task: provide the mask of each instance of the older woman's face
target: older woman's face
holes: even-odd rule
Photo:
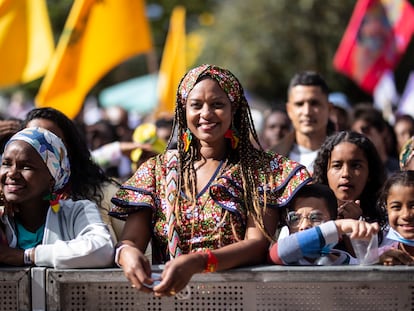
[[[187,126],[193,134],[200,142],[202,146],[206,145],[218,147],[224,144],[224,134],[230,127],[232,120],[232,105],[227,95],[220,87],[216,81],[212,79],[204,79],[196,84],[188,96],[185,109],[186,111]]]
[[[54,183],[54,181],[46,165],[34,148],[24,141],[17,140],[8,144],[3,154],[0,170],[0,182],[6,200],[11,203],[24,204],[31,204],[43,199],[44,195],[48,193]]]

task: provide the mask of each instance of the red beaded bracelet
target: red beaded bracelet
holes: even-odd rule
[[[217,270],[217,266],[218,262],[217,257],[212,253],[210,249],[206,249],[205,252],[206,254],[207,252],[207,260],[206,265],[204,271],[206,273],[210,272],[214,272]]]

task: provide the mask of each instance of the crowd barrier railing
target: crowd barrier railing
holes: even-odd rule
[[[66,269],[32,268],[29,274],[28,269],[12,270],[0,270],[1,279],[0,288],[10,287],[8,298],[10,302],[4,303],[3,299],[8,293],[0,292],[1,310],[46,310],[50,311],[73,310],[151,310],[207,310],[211,311],[228,310],[296,310],[354,310],[397,311],[414,310],[414,267],[404,266],[387,267],[383,266],[314,266],[310,267],[286,266],[258,266],[230,270],[217,273],[201,274],[194,275],[187,288],[174,297],[159,298],[152,295],[140,292],[130,286],[121,269]],[[153,266],[153,272],[161,272],[164,266]],[[31,290],[27,292],[27,284],[30,279]]]
[[[9,268],[1,269],[0,267],[0,311],[11,311],[22,310],[26,311],[31,310],[31,290],[30,286],[31,282],[30,268]]]

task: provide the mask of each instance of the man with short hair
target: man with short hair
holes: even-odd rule
[[[272,150],[290,158],[306,166],[309,172],[313,173],[313,163],[320,147],[328,135],[334,131],[329,116],[332,106],[328,99],[329,89],[325,81],[319,73],[311,71],[304,71],[294,75],[290,82],[287,93],[288,99],[286,105],[286,110],[294,128],[293,134],[287,136],[277,145]]]

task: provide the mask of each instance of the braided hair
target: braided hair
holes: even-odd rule
[[[184,142],[181,138],[187,130],[186,109],[186,102],[188,95],[196,84],[203,79],[208,78],[215,80],[226,93],[235,109],[232,125],[232,129],[235,129],[239,138],[239,142],[236,148],[232,149],[229,142],[227,156],[227,163],[238,163],[240,167],[240,173],[242,181],[243,197],[243,201],[248,214],[252,215],[261,231],[269,238],[271,237],[266,231],[263,220],[263,216],[266,206],[261,204],[259,189],[259,183],[266,183],[266,180],[258,180],[259,176],[266,178],[264,174],[257,174],[269,164],[270,156],[263,149],[261,145],[257,134],[255,130],[252,117],[249,106],[244,94],[242,86],[236,77],[229,71],[213,65],[202,65],[189,71],[183,78],[178,87],[173,128],[176,132],[178,137],[177,150],[178,148],[178,183],[177,188],[189,194],[192,202],[196,202],[196,172],[194,164],[200,156],[198,145],[194,136],[186,152]],[[176,195],[174,206],[174,212],[179,220],[179,203],[180,197]],[[266,191],[264,191],[264,202],[266,202]]]

